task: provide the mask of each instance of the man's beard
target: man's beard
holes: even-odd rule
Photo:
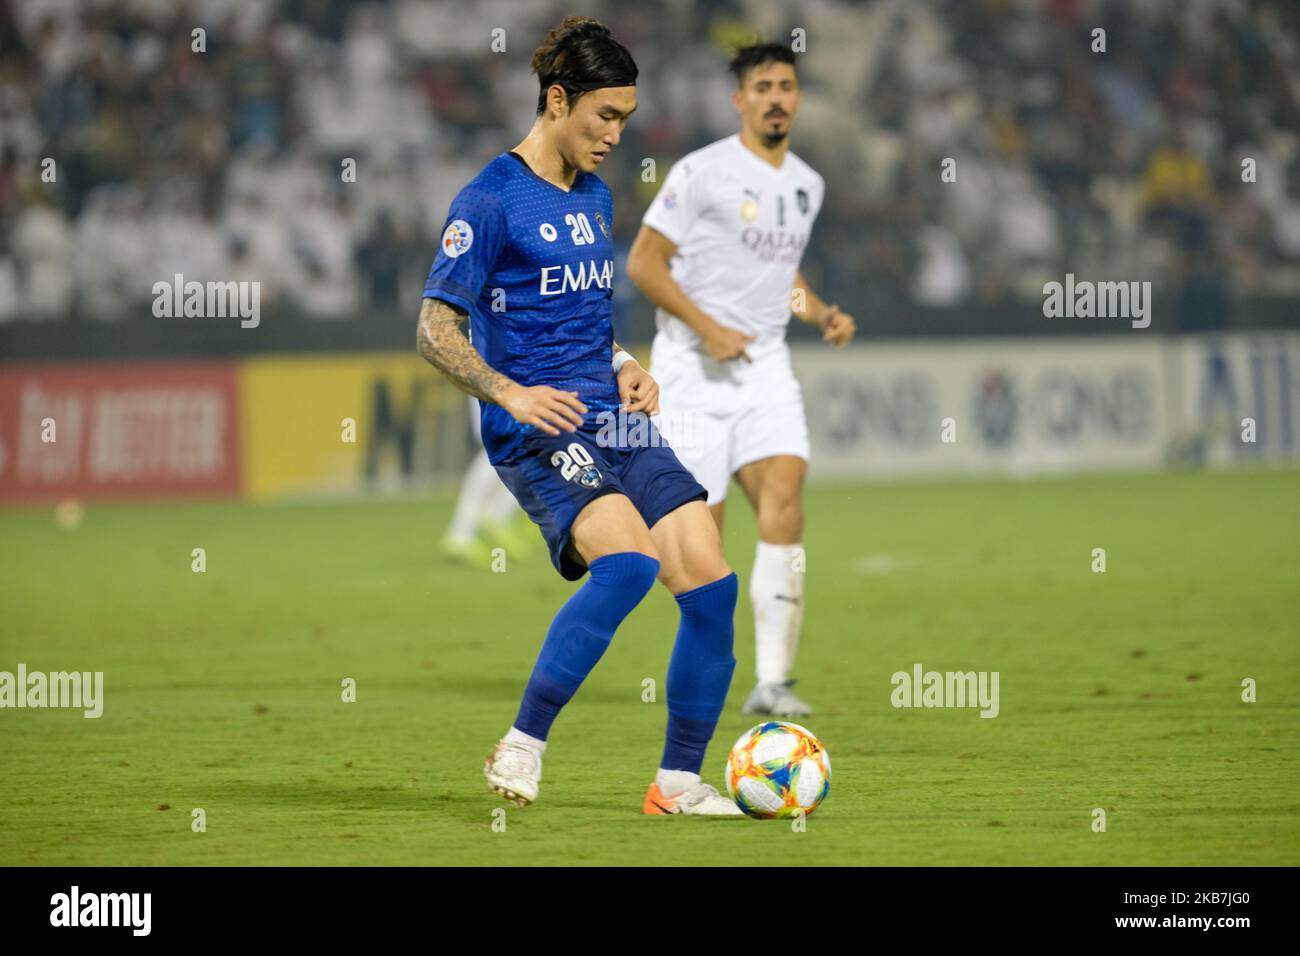
[[[762,135],[765,145],[770,147],[778,144],[784,140],[788,135],[788,130],[779,130],[781,131],[765,132]]]

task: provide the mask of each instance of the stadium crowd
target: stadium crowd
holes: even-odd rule
[[[638,59],[640,108],[603,175],[615,194],[618,247],[625,251],[669,164],[689,150],[736,131],[727,51],[757,34],[807,43],[800,67],[805,95],[793,148],[826,176],[828,194],[805,271],[829,300],[847,304],[862,318],[903,305],[937,308],[1041,302],[1042,284],[1065,276],[1152,280],[1184,297],[1183,325],[1214,327],[1242,297],[1300,295],[1300,5],[1290,0],[1199,0],[1113,3],[1100,0],[953,0],[775,3],[754,0],[596,0],[582,10],[606,21]],[[534,44],[569,8],[551,0],[448,2],[421,0],[0,0],[0,321],[115,320],[147,313],[153,283],[171,278],[260,280],[263,305],[332,320],[400,309],[413,316],[449,200],[489,158],[523,138],[535,109],[536,83],[527,66]],[[618,290],[621,314],[644,323],[649,311],[624,280]]]

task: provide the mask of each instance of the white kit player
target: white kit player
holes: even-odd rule
[[[651,368],[661,388],[660,430],[680,460],[708,491],[708,503],[721,530],[728,485],[733,474],[756,512],[759,540],[749,590],[755,613],[757,685],[744,704],[745,713],[796,716],[811,714],[811,707],[793,694],[791,676],[803,614],[802,492],[809,454],[809,441],[800,385],[794,376],[785,335],[791,314],[821,329],[825,341],[841,347],[855,336],[855,320],[810,291],[798,268],[823,199],[824,179],[788,149],[788,136],[801,99],[792,50],[777,44],[759,44],[739,50],[730,67],[739,84],[733,100],[741,118],[741,132],[691,153],[674,165],[647,213],[629,256],[628,277],[657,308]]]

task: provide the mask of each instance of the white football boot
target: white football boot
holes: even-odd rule
[[[484,773],[490,789],[521,807],[526,806],[537,798],[542,772],[542,753],[535,748],[502,739],[488,757],[484,767]]]
[[[742,713],[751,714],[796,717],[810,716],[813,712],[811,706],[793,694],[791,690],[795,680],[782,681],[758,684],[751,693],[742,708]]]
[[[666,815],[673,814],[719,816],[744,816],[743,812],[732,799],[719,793],[713,786],[699,781],[681,793],[666,798],[656,783],[652,782],[643,803],[643,813],[654,815]]]

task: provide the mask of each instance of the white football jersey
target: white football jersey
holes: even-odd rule
[[[779,169],[752,153],[735,134],[686,155],[673,166],[642,221],[678,245],[669,268],[682,291],[702,310],[719,323],[755,336],[757,349],[783,341],[791,313],[791,295],[797,271],[824,195],[824,179],[794,153],[788,151]],[[655,320],[661,336],[683,346],[697,347],[700,339],[684,322],[659,308]]]

